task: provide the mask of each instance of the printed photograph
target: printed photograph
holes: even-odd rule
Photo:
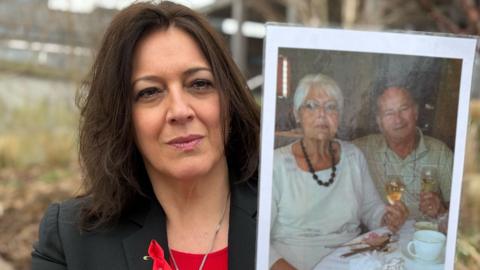
[[[469,98],[475,40],[450,37],[405,34],[271,26],[267,28],[264,100],[262,131],[262,156],[260,218],[259,230],[266,230],[269,239],[259,243],[259,253],[263,248],[268,250],[268,262],[264,263],[268,269],[340,269],[372,269],[390,266],[394,269],[417,269],[422,266],[438,269],[451,269],[453,264],[465,141],[466,120],[468,111],[463,104]],[[471,57],[466,53],[452,55],[447,49],[462,44],[471,47]],[[293,35],[297,40],[290,44]]]

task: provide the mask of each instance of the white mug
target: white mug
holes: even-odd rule
[[[408,243],[407,250],[410,255],[417,259],[425,261],[433,261],[437,259],[442,251],[445,244],[446,239],[445,235],[439,232],[430,230],[420,230],[415,232],[413,236],[413,240]],[[412,244],[414,248],[412,251]]]

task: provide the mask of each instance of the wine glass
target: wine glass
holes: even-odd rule
[[[426,166],[422,168],[421,173],[421,181],[422,179],[421,186],[421,191],[424,192],[431,192],[436,191],[437,175],[437,168],[432,166]]]
[[[421,171],[421,191],[424,192],[433,192],[437,190],[437,178],[438,174],[437,172],[437,168],[433,166],[424,166]],[[422,213],[421,217],[423,220],[437,224],[437,222],[432,218],[423,213]]]
[[[398,175],[390,175],[387,177],[387,181],[385,185],[386,197],[391,206],[392,205],[396,202],[400,200],[405,190],[405,184],[403,183],[402,176]]]

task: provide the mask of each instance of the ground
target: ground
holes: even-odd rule
[[[30,269],[30,255],[32,248],[33,241],[38,240],[38,224],[44,212],[49,204],[56,201],[62,201],[79,193],[80,179],[77,167],[73,166],[71,168],[65,169],[40,168],[40,167],[31,168],[27,170],[17,171],[9,169],[0,169],[0,270],[5,270],[14,269],[23,270]]]

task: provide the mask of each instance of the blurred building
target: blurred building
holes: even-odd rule
[[[1,0],[0,5],[0,62],[3,69],[7,69],[10,65],[27,64],[58,69],[84,70],[85,66],[90,64],[92,57],[92,49],[98,42],[98,38],[107,25],[116,10],[97,8],[90,14],[66,12],[48,9],[48,0]]]
[[[90,65],[93,53],[99,42],[101,36],[114,14],[119,11],[114,9],[96,8],[90,13],[76,13],[49,9],[47,0],[1,0],[0,5],[0,61],[4,70],[8,65],[23,64],[28,64],[61,69],[70,68],[81,70]],[[237,53],[243,51],[241,58],[235,57],[238,62],[246,64],[241,67],[248,77],[261,73],[262,57],[262,51],[263,25],[255,22],[264,22],[263,18],[253,10],[240,10],[240,15],[236,17],[247,21],[243,26],[244,32],[249,36],[235,35],[239,22],[230,18],[234,15],[232,9],[238,10],[238,5],[232,5],[233,1],[218,1],[213,4],[204,8],[200,11],[208,16],[215,27],[224,34],[225,39],[233,46]],[[240,1],[240,9],[244,4]]]
[[[197,10],[206,15],[217,30],[221,32],[230,48],[233,57],[244,73],[253,89],[258,88],[262,82],[263,44],[264,22],[287,22],[310,26],[353,27],[364,29],[402,29],[426,31],[435,31],[439,25],[420,5],[418,1],[393,0],[389,1],[376,0],[230,0],[218,0]],[[0,68],[5,69],[19,64],[37,67],[44,67],[79,73],[84,72],[90,65],[102,34],[113,16],[119,10],[96,7],[91,13],[77,13],[48,9],[48,0],[1,0],[0,5]],[[433,1],[428,1],[437,12],[442,11],[444,16],[460,26],[465,24],[466,16],[456,0]],[[444,32],[449,29],[439,29]]]

